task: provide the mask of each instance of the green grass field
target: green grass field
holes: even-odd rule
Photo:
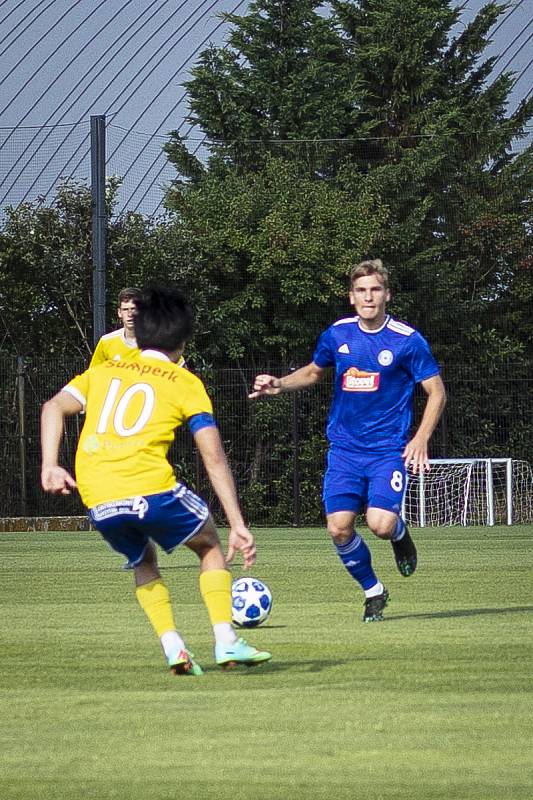
[[[421,560],[417,575],[405,580],[396,572],[389,544],[371,541],[375,566],[392,597],[384,623],[361,625],[362,595],[343,570],[323,530],[258,530],[259,560],[254,572],[271,586],[275,603],[269,622],[246,636],[252,643],[274,652],[271,663],[251,670],[223,673],[213,665],[210,629],[197,584],[197,563],[184,548],[161,560],[180,628],[207,673],[201,678],[174,677],[167,673],[158,642],[133,597],[131,576],[121,570],[121,562],[94,533],[0,533],[1,577],[0,799],[5,800],[145,800],[169,800],[185,796],[200,800],[342,800],[356,798],[379,800],[532,800],[533,790],[533,531],[532,527],[427,529],[414,532]]]

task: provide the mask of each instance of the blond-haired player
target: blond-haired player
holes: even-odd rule
[[[427,342],[417,330],[386,313],[390,295],[387,270],[379,259],[370,259],[357,264],[351,271],[349,298],[357,314],[336,321],[320,335],[311,363],[282,378],[263,374],[256,377],[251,398],[306,388],[320,381],[328,368],[334,369],[334,389],[327,427],[329,446],[327,466],[323,486],[323,499],[329,532],[340,560],[365,593],[363,619],[364,623],[381,621],[390,594],[374,573],[369,547],[354,527],[357,514],[364,509],[368,526],[374,535],[391,542],[398,570],[405,577],[412,575],[417,568],[417,550],[401,514],[408,466],[415,472],[428,469],[428,443],[444,408],[445,392],[438,365]],[[424,411],[417,432],[411,433],[413,396],[417,383],[427,396]]]

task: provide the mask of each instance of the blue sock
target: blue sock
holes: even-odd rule
[[[363,590],[367,590],[378,584],[378,579],[372,568],[370,551],[363,539],[355,531],[352,537],[345,545],[335,545],[338,554],[345,567],[354,580],[358,582]]]
[[[400,540],[403,536],[406,530],[406,526],[404,520],[399,516],[397,520],[395,529],[391,538],[393,542]]]

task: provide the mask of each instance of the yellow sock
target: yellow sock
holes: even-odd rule
[[[176,630],[171,604],[169,591],[162,579],[157,579],[146,584],[136,588],[136,595],[139,603],[159,637],[164,633],[171,630]]]
[[[217,569],[200,573],[200,590],[207,609],[210,621],[212,625],[223,623],[231,623],[232,618],[231,607],[231,573],[227,570]]]

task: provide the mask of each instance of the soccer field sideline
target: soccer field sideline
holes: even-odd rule
[[[3,578],[0,590],[2,616],[1,747],[0,795],[11,800],[100,798],[173,798],[185,792],[210,800],[277,798],[345,799],[363,795],[380,800],[449,800],[521,800],[533,796],[532,722],[533,530],[529,525],[512,527],[427,529],[414,531],[421,559],[419,571],[407,581],[397,574],[388,544],[377,542],[372,545],[376,565],[393,597],[383,623],[361,625],[362,598],[339,564],[324,531],[316,529],[258,529],[259,561],[253,573],[267,581],[274,594],[274,608],[266,625],[246,634],[250,641],[273,652],[273,662],[244,672],[223,673],[213,665],[209,623],[200,599],[194,556],[182,549],[161,562],[175,604],[178,622],[206,673],[200,679],[168,675],[157,642],[135,602],[130,577],[95,533],[0,533]]]

